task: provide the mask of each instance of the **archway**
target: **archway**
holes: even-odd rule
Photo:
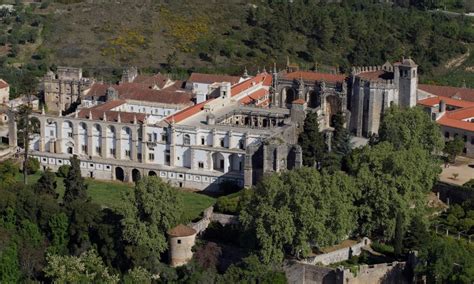
[[[132,181],[134,182],[138,182],[141,178],[141,174],[139,170],[135,169],[133,169],[132,172]]]
[[[333,118],[334,116],[341,111],[341,104],[340,100],[337,96],[333,95],[330,95],[326,97],[325,115],[326,113],[326,124],[332,127],[333,122],[332,124]]]
[[[74,154],[74,144],[71,142],[67,142],[66,145],[66,150],[68,154]]]
[[[115,170],[115,179],[123,182],[125,180],[124,171],[121,167],[116,167]]]
[[[281,93],[281,107],[285,107],[289,105],[296,99],[297,95],[296,90],[292,88],[284,88]]]
[[[318,95],[315,91],[310,91],[308,94],[307,103],[308,101],[308,107],[311,108],[316,108],[320,105]]]
[[[154,171],[149,171],[148,174],[148,176],[157,176],[157,173]]]
[[[225,172],[224,166],[225,168],[225,163],[224,156],[220,153],[213,153],[212,155],[213,165],[213,169],[216,171]]]

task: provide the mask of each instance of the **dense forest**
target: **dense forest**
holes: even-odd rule
[[[464,79],[468,86],[474,85],[474,74],[468,70],[474,63],[474,56],[469,53],[474,41],[474,18],[462,15],[462,11],[470,11],[470,1],[455,0],[433,1],[400,1],[346,0],[335,3],[305,0],[283,1],[236,1],[210,3],[202,0],[196,0],[183,3],[165,1],[139,2],[122,1],[120,6],[109,3],[87,3],[83,1],[64,1],[15,6],[16,11],[0,13],[0,24],[4,30],[0,35],[0,75],[16,87],[20,73],[18,67],[38,75],[58,65],[70,65],[84,68],[87,75],[113,80],[120,74],[123,66],[138,65],[143,72],[167,72],[184,79],[190,71],[196,71],[241,74],[245,66],[253,72],[276,62],[279,68],[283,68],[288,57],[303,68],[324,70],[326,66],[335,66],[342,72],[347,72],[353,65],[381,65],[387,60],[394,61],[404,56],[413,58],[420,66],[423,81],[455,85],[460,85]],[[458,64],[447,64],[463,54],[468,55]],[[439,8],[447,8],[456,13],[435,10]]]

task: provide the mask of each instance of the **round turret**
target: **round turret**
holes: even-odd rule
[[[195,239],[198,232],[194,229],[185,225],[181,224],[173,228],[168,231],[169,244],[169,248],[170,266],[175,267],[180,266],[186,264],[190,260],[191,260],[193,255],[192,248],[195,244]]]

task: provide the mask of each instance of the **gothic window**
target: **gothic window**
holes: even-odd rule
[[[185,134],[183,138],[183,143],[184,145],[188,145],[192,144],[190,142],[190,136],[189,134]]]
[[[130,150],[125,150],[125,155],[126,157],[130,157],[131,155]]]

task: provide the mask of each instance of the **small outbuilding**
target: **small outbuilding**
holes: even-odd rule
[[[186,225],[181,224],[173,228],[168,231],[169,246],[170,266],[175,267],[180,266],[186,264],[190,260],[191,260],[193,255],[192,248],[195,244],[197,232],[196,230]]]

